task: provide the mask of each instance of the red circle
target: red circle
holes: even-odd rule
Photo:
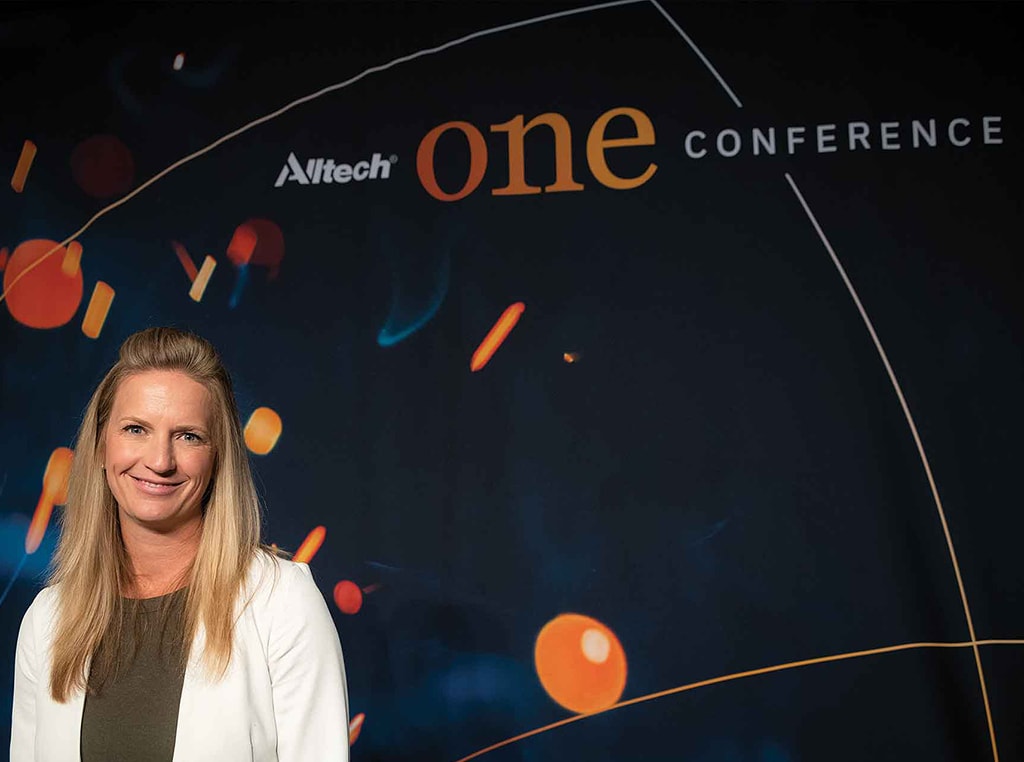
[[[133,185],[135,168],[132,153],[120,139],[112,135],[101,134],[85,139],[74,148],[71,154],[71,169],[74,180],[84,192],[95,198],[104,199],[126,193]]]
[[[348,580],[342,580],[335,585],[333,593],[334,600],[338,608],[344,613],[351,615],[356,614],[361,608],[363,600],[363,594],[361,589],[355,583]]]

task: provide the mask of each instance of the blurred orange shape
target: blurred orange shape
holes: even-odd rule
[[[187,250],[182,244],[172,241],[172,246],[190,281],[194,283],[198,274],[198,271]]]
[[[96,339],[100,335],[116,291],[103,281],[98,281],[95,286],[82,325],[82,332],[89,338]]]
[[[202,300],[205,291],[216,265],[216,261],[212,256],[207,255],[189,291],[189,295],[194,301],[198,302]]]
[[[342,580],[335,585],[333,593],[334,600],[339,610],[346,614],[353,615],[357,613],[361,608],[363,601],[363,593],[359,586],[353,582],[348,580]]]
[[[544,689],[555,702],[568,710],[582,714],[600,711],[613,706],[620,698],[625,687],[627,670],[625,652],[613,631],[598,620],[580,614],[563,614],[552,620],[543,627],[537,638],[534,654],[537,673]]]
[[[258,455],[266,455],[274,449],[283,429],[282,421],[277,412],[268,407],[258,407],[251,415],[244,429],[244,440],[249,450]]]
[[[504,341],[519,320],[525,309],[525,303],[517,302],[507,308],[485,337],[471,358],[471,371],[475,372],[483,368]]]
[[[349,745],[352,747],[358,738],[365,720],[365,713],[360,713],[353,717],[349,726]]]
[[[59,243],[45,239],[32,239],[19,244],[10,258],[4,271],[3,288],[8,308],[15,320],[29,327],[43,329],[59,327],[70,321],[80,305],[83,293],[83,280],[80,267],[70,276],[63,271],[63,262],[68,253]]]
[[[4,270],[7,264],[9,251],[7,247],[2,247],[4,248],[0,248],[0,271]]]
[[[42,491],[26,536],[25,544],[26,554],[32,554],[37,550],[46,532],[54,505],[62,505],[66,502],[68,479],[73,458],[73,452],[69,448],[61,447],[52,451],[44,473]]]
[[[237,267],[249,263],[257,244],[258,236],[254,228],[248,224],[243,224],[236,228],[227,250],[227,256]]]
[[[11,185],[15,192],[19,193],[23,192],[27,176],[37,152],[37,147],[31,140],[25,140],[11,181]]]
[[[285,251],[284,237],[280,227],[272,221],[260,218],[250,218],[236,229],[235,235],[243,228],[249,232],[243,235],[253,234],[255,238],[251,252],[240,242],[237,252],[233,252],[233,247],[229,244],[227,255],[236,267],[246,264],[268,268],[268,279],[272,280],[277,276]]]
[[[63,273],[68,276],[74,276],[79,270],[82,252],[82,245],[77,241],[73,241],[68,244],[62,263],[61,268]]]
[[[316,526],[307,536],[296,552],[293,557],[293,561],[308,563],[313,558],[320,548],[326,536],[326,528],[323,526]]]
[[[577,362],[580,358],[580,353],[574,352],[568,352],[563,354],[563,359],[566,363],[571,364]]]

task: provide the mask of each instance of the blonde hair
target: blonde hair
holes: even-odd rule
[[[182,668],[200,624],[205,632],[203,663],[212,677],[222,677],[231,659],[236,598],[243,587],[250,562],[260,550],[260,505],[251,474],[230,378],[214,347],[202,337],[172,328],[149,328],[126,338],[120,349],[119,358],[100,383],[88,403],[77,437],[60,535],[49,583],[56,586],[58,609],[53,645],[50,692],[55,701],[64,702],[94,681],[86,672],[101,643],[106,653],[116,653],[127,640],[123,625],[124,599],[132,586],[132,567],[121,537],[118,509],[102,470],[104,434],[119,386],[128,376],[152,370],[177,370],[204,386],[209,391],[213,418],[211,425],[215,461],[203,508],[203,525],[198,551],[182,582],[189,584],[182,622]],[[113,665],[97,663],[99,683],[104,681]]]

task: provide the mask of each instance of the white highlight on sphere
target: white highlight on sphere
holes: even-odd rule
[[[597,664],[602,664],[608,659],[610,652],[611,644],[607,636],[597,629],[591,628],[584,631],[581,637],[581,648],[584,655],[591,662]]]
[[[184,58],[185,58],[183,53],[176,54],[173,64],[173,69],[177,71],[182,69],[184,62]]]

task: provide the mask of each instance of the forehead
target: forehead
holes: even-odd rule
[[[180,372],[154,370],[130,375],[124,379],[116,389],[111,418],[127,415],[169,415],[174,417],[197,418],[193,423],[207,423],[211,413],[210,395],[206,387]]]

